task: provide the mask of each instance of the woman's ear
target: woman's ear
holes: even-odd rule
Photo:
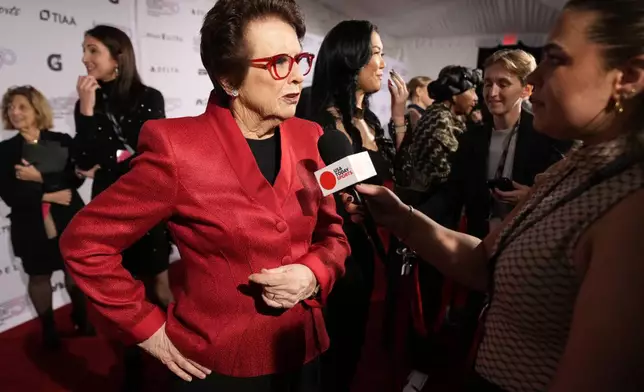
[[[644,55],[640,55],[630,60],[625,66],[620,69],[621,72],[615,83],[615,88],[614,99],[617,101],[627,101],[637,95],[644,93]]]
[[[220,79],[218,82],[221,87],[226,93],[226,94],[230,96],[234,96],[234,95],[237,90],[232,87],[228,80],[224,79]]]

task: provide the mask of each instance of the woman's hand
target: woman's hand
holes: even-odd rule
[[[253,274],[249,277],[249,281],[262,286],[263,290],[262,297],[266,304],[275,308],[283,308],[287,309],[295,306],[301,301],[310,298],[315,292],[317,285],[317,279],[311,270],[303,264],[292,264],[272,269],[262,269],[260,274]]]
[[[404,232],[404,224],[408,216],[409,207],[402,202],[395,194],[386,187],[363,184],[358,184],[355,188],[363,197],[375,222],[379,225],[388,229],[395,234]],[[352,222],[361,223],[364,213],[364,207],[355,203],[352,196],[344,193],[341,195],[346,210],[351,216]]]
[[[100,87],[97,81],[94,77],[90,76],[79,76],[77,83],[77,91],[79,96],[80,102],[80,111],[82,115],[89,116],[93,116],[94,112],[94,108],[96,101],[96,96],[95,91]]]
[[[399,74],[392,70],[390,73],[390,78],[388,82],[388,86],[391,96],[391,115],[395,125],[398,126],[404,125],[406,109],[406,105],[409,95],[405,81],[402,78]]]
[[[72,198],[72,194],[71,190],[67,189],[65,190],[61,190],[56,192],[46,193],[42,196],[42,201],[50,203],[61,204],[59,205],[69,206],[71,202]]]
[[[22,158],[21,164],[14,166],[15,171],[17,179],[24,181],[28,181],[42,183],[43,179],[41,173],[32,165],[28,162]]]
[[[165,323],[149,338],[138,345],[140,347],[167,366],[170,370],[185,381],[192,381],[192,376],[203,379],[212,372],[203,366],[191,360],[184,357],[176,348],[169,339],[165,331]]]
[[[75,169],[75,174],[80,178],[92,178],[92,180],[95,176],[96,171],[100,169],[100,165],[96,164],[98,165],[96,165],[90,169],[85,171],[77,167]]]

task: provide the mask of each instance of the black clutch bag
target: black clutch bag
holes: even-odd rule
[[[62,173],[65,170],[69,156],[69,152],[68,148],[61,145],[60,142],[44,140],[36,144],[27,144],[23,145],[22,157],[31,164],[42,174]]]

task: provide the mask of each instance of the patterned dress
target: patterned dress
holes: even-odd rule
[[[507,246],[498,259],[494,273],[494,295],[485,325],[485,332],[476,363],[476,371],[486,379],[509,392],[545,391],[554,376],[568,339],[575,302],[585,275],[586,266],[574,265],[573,256],[579,239],[592,224],[623,199],[644,187],[644,168],[637,164],[587,190],[578,197],[553,210],[552,206],[590,178],[592,174],[604,167],[626,151],[627,139],[623,137],[608,142],[581,148],[551,168],[538,179],[535,192],[512,223],[520,222],[516,228],[511,224],[501,234],[496,246],[507,238]],[[536,223],[523,230],[531,221]]]
[[[427,108],[414,130],[403,142],[401,146],[396,169],[396,183],[399,187],[419,192],[429,192],[432,188],[445,182],[450,174],[452,157],[459,145],[458,136],[465,131],[465,125],[444,103],[435,103]]]

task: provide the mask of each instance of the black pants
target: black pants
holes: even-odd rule
[[[346,274],[338,280],[328,298],[327,306],[324,310],[325,323],[330,340],[330,349],[322,355],[323,391],[328,392],[349,392],[359,364],[366,335],[366,328],[368,320],[374,281],[374,263],[373,254],[368,252],[369,243],[357,245],[355,240],[350,246],[357,251],[345,262]]]
[[[295,371],[283,374],[277,374],[248,378],[241,378],[233,377],[212,373],[203,380],[193,377],[193,381],[187,382],[175,376],[175,382],[173,388],[173,392],[320,392],[320,361],[316,359]]]

